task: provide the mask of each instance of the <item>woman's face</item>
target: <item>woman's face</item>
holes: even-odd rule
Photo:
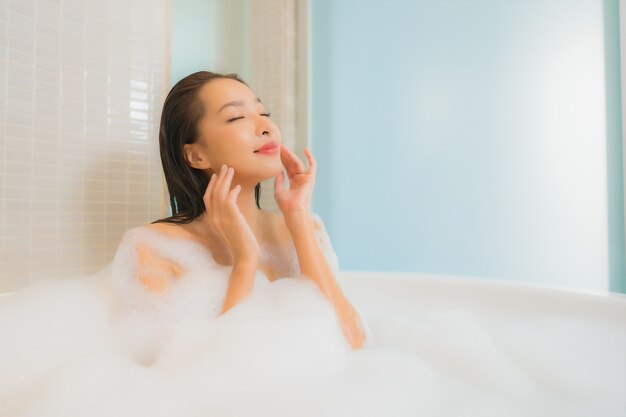
[[[267,109],[247,86],[235,80],[229,79],[215,79],[205,84],[199,91],[199,97],[204,104],[205,114],[198,126],[199,137],[195,144],[185,145],[185,152],[190,162],[196,168],[218,172],[223,164],[234,168],[233,184],[254,185],[259,182],[276,176],[281,172],[282,166],[280,155],[281,134],[278,128],[269,117]],[[260,153],[254,151],[271,142],[275,142],[277,146],[273,153]]]

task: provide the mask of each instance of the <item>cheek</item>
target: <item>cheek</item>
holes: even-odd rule
[[[281,136],[281,132],[277,124],[272,121],[271,124],[273,130],[276,136],[276,139],[280,140],[282,142]]]
[[[244,134],[241,129],[234,126],[227,126],[219,129],[213,129],[210,133],[205,136],[206,140],[206,148],[209,153],[215,156],[227,156],[237,152],[241,152],[241,148],[249,145],[245,135]]]

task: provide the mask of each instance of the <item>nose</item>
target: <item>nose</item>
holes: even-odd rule
[[[268,120],[266,116],[258,116],[258,121],[256,127],[256,132],[257,136],[269,135],[271,130],[271,128]]]

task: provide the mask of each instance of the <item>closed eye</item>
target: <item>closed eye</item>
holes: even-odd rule
[[[227,120],[227,122],[232,122],[236,120],[243,119],[244,117],[245,116],[242,116],[233,118]],[[264,116],[269,118],[271,116],[271,112],[267,112],[269,113],[262,113],[261,116]]]

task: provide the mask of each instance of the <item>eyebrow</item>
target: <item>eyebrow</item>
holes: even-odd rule
[[[219,113],[225,108],[229,106],[240,106],[244,105],[244,101],[240,100],[236,100],[236,101],[229,102],[225,104],[219,109],[217,113]],[[262,105],[262,101],[257,96],[256,101],[257,103],[261,103]]]

